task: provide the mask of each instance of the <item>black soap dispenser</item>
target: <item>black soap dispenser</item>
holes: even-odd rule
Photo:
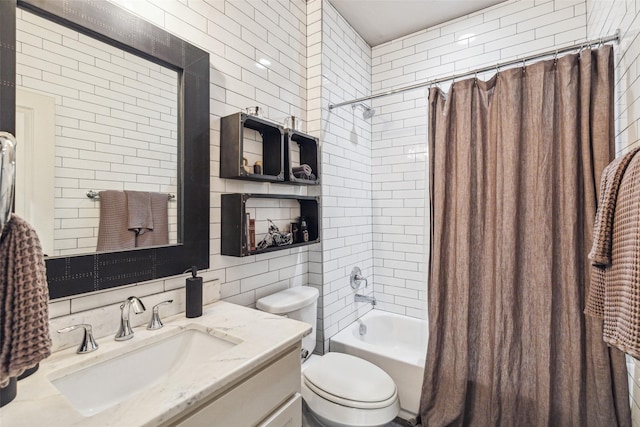
[[[197,266],[193,266],[190,270],[193,276],[186,279],[186,317],[191,318],[200,317],[202,314],[203,298],[202,294],[203,290],[202,287],[203,283],[202,278],[197,276]]]

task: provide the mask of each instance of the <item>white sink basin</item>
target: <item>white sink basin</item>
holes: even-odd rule
[[[70,402],[74,408],[84,416],[90,416],[130,398],[134,395],[157,384],[174,378],[178,379],[185,370],[194,369],[202,362],[233,347],[237,344],[194,329],[187,329],[180,332],[131,351],[81,369],[67,373],[54,372],[49,375],[49,380]]]

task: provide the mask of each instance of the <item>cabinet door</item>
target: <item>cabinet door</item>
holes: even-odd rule
[[[300,392],[301,385],[300,360],[300,343],[281,358],[267,366],[213,401],[199,408],[179,421],[170,423],[171,426],[188,427],[216,426],[225,427],[256,426],[270,414],[274,414]],[[300,423],[294,426],[299,427]]]
[[[300,427],[302,424],[302,396],[297,392],[291,399],[259,424],[258,427]]]

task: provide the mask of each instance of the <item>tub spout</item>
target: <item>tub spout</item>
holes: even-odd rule
[[[371,303],[372,306],[375,306],[377,302],[376,301],[375,297],[371,297],[359,294],[355,294],[355,302],[367,302]]]

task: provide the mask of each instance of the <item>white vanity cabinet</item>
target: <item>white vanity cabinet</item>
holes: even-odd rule
[[[165,426],[188,427],[218,426],[223,427],[237,426],[284,427],[301,427],[302,399],[300,394],[301,382],[301,365],[300,358],[301,344],[299,343],[255,369],[246,377],[240,379],[210,398],[206,399],[191,411],[180,415],[169,422]]]

